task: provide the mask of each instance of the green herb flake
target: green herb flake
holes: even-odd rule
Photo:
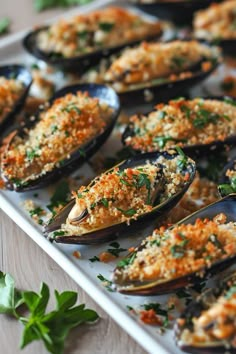
[[[58,206],[63,206],[68,202],[70,195],[70,190],[68,182],[66,180],[62,180],[62,181],[58,183],[53,195],[52,196],[50,199],[50,204],[46,206],[54,215],[55,213],[55,208],[60,207]]]
[[[165,111],[158,111],[158,119],[163,119],[167,114]]]
[[[178,153],[179,157],[177,162],[177,166],[182,170],[186,168],[187,167],[188,159],[186,155],[184,153],[182,149],[178,146],[175,147],[175,148]]]
[[[100,273],[97,277],[102,283],[109,292],[114,292],[114,289],[112,287],[113,283],[107,279],[101,274]]]
[[[9,29],[10,23],[10,22],[9,18],[5,17],[3,18],[1,18],[0,21],[0,35],[7,33]]]
[[[44,214],[44,210],[40,207],[37,207],[33,209],[28,211],[30,212],[29,213],[31,217],[36,216],[34,215],[39,216],[43,214]]]
[[[155,137],[154,136],[153,141],[158,144],[160,148],[164,148],[166,144],[168,141],[172,141],[176,143],[184,143],[188,141],[185,139],[177,139],[170,136],[157,136],[159,137]]]
[[[43,11],[49,8],[65,7],[69,7],[73,5],[83,5],[88,3],[92,1],[93,0],[34,0],[34,7],[37,12]]]
[[[29,161],[33,161],[36,157],[39,157],[38,153],[38,149],[36,147],[35,149],[27,150],[26,149],[26,154],[27,158]]]
[[[96,256],[91,257],[93,258],[89,258],[89,261],[93,263],[96,262],[100,262],[100,259]]]
[[[117,207],[116,208],[116,209],[123,213],[125,216],[130,217],[134,216],[137,212],[137,210],[132,208],[125,210],[121,208]]]
[[[135,252],[130,255],[130,256],[123,259],[118,262],[117,267],[122,268],[123,268],[129,265],[133,264],[134,261],[136,257],[137,253],[138,252]]]
[[[114,23],[110,22],[101,22],[99,23],[99,27],[102,31],[107,32],[109,32],[113,29],[114,25]]]
[[[108,248],[107,251],[108,252],[113,255],[113,256],[118,257],[121,255],[119,254],[128,250],[123,248],[122,248],[118,242],[113,242],[108,245],[113,248]]]
[[[61,230],[59,231],[54,231],[53,233],[53,237],[59,236],[63,236],[67,233],[65,231]]]
[[[180,245],[174,245],[170,247],[171,255],[174,257],[172,258],[180,259],[178,258],[183,258],[183,257],[185,253],[185,252],[184,248]]]

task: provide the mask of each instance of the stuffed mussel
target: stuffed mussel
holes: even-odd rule
[[[196,13],[193,24],[195,36],[198,38],[206,40],[215,42],[222,47],[225,53],[235,55],[236,41],[236,29],[235,25],[236,17],[236,0],[230,0],[217,4],[212,4],[208,9],[202,10]]]
[[[236,101],[227,97],[221,97],[217,98],[196,98],[189,100],[182,98],[170,101],[166,104],[161,103],[156,106],[154,111],[146,115],[135,115],[130,118],[130,122],[123,134],[122,140],[125,145],[130,147],[134,152],[145,152],[160,151],[171,148],[177,145],[181,147],[188,154],[199,152],[205,152],[216,147],[225,144],[234,144],[236,135]]]
[[[124,50],[118,57],[112,57],[107,61],[107,65],[101,64],[100,67],[91,70],[82,77],[82,81],[89,82],[105,82],[112,86],[119,95],[123,103],[128,105],[131,101],[137,103],[147,102],[154,99],[164,100],[176,96],[185,89],[189,88],[205,78],[213,71],[221,60],[219,49],[216,47],[210,47],[206,44],[201,43],[195,40],[186,41],[182,40],[177,40],[163,43],[151,42],[150,43],[144,42],[134,48]]]
[[[57,92],[50,102],[43,107],[32,120],[29,121],[24,128],[11,134],[9,141],[4,150],[1,157],[1,174],[7,188],[16,191],[23,191],[41,187],[50,184],[64,174],[68,174],[77,168],[93,154],[103,144],[110,134],[118,116],[120,107],[118,97],[112,89],[102,85],[76,85],[63,88]]]
[[[0,128],[1,130],[9,124],[12,120],[17,112],[20,110],[24,103],[25,99],[27,95],[32,82],[32,78],[28,70],[24,66],[18,65],[6,65],[0,67]]]
[[[74,197],[71,202],[54,217],[44,229],[49,238],[57,242],[70,243],[85,243],[89,244],[102,242],[131,227],[161,216],[172,208],[178,202],[193,180],[195,173],[195,165],[193,161],[185,156],[181,151],[178,153],[174,150],[158,154],[154,153],[140,155],[125,161],[97,177],[87,186],[83,186],[77,191],[73,193]]]
[[[142,17],[123,8],[115,7],[109,7],[86,14],[82,14],[74,17],[68,20],[61,20],[49,27],[43,27],[29,33],[25,38],[23,43],[27,51],[39,59],[44,61],[53,66],[59,67],[65,70],[80,72],[84,72],[84,69],[96,64],[101,60],[101,58],[115,52],[125,46],[137,43],[145,39],[158,38],[162,33],[162,25],[158,22],[151,22],[146,20]]]
[[[132,295],[151,295],[167,293],[200,282],[204,277],[218,273],[233,264],[236,259],[236,195],[231,195],[195,213],[169,228],[161,227],[153,232],[153,234],[145,239],[140,246],[120,262],[114,272],[114,280],[120,292]]]
[[[190,303],[176,323],[175,330],[176,343],[181,349],[189,353],[203,353],[207,354],[220,353],[227,353],[231,354],[236,353],[236,323],[235,319],[236,315],[236,273],[235,271],[228,275],[215,287],[217,288],[205,290],[197,299]]]
[[[142,10],[150,14],[166,20],[172,21],[176,23],[181,25],[191,23],[193,16],[194,12],[201,9],[205,8],[211,4],[214,0],[130,0],[130,2],[134,4]],[[216,0],[213,2],[217,2]]]

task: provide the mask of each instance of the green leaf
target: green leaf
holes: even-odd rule
[[[22,349],[33,341],[35,340],[39,340],[40,338],[38,334],[35,330],[34,325],[33,327],[30,323],[25,326],[21,339],[20,346],[21,350]]]
[[[4,33],[8,32],[10,24],[10,22],[9,18],[5,17],[3,18],[1,18],[0,21],[0,34],[4,34]]]
[[[34,6],[35,10],[39,12],[49,8],[60,7],[68,7],[74,5],[82,5],[90,2],[92,0],[34,0]]]
[[[11,276],[10,274],[5,274],[2,272],[0,272],[0,313],[13,315],[17,317],[16,310],[19,306],[23,304],[23,300],[21,296],[20,292],[15,289],[15,284],[14,280]]]
[[[33,315],[39,317],[43,316],[46,310],[46,309],[50,295],[48,286],[44,283],[42,283],[39,295],[32,291],[22,292],[22,296],[27,306]]]
[[[71,307],[76,303],[77,299],[77,293],[72,291],[66,291],[60,294],[59,294],[57,290],[54,291],[57,303],[57,309],[60,310],[64,310]]]

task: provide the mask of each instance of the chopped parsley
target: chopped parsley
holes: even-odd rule
[[[81,113],[81,110],[73,103],[71,103],[67,105],[67,107],[62,108],[62,112],[64,112],[71,113],[69,112],[74,111],[79,114]]]
[[[26,155],[28,160],[30,161],[34,160],[34,158],[39,156],[38,153],[38,149],[33,149],[29,150],[26,150]]]
[[[93,263],[94,262],[100,262],[100,260],[97,256],[93,256],[95,257],[89,258],[89,261]]]
[[[117,207],[116,208],[116,209],[123,213],[125,216],[130,217],[134,216],[137,212],[137,210],[132,208],[125,210],[121,208]]]
[[[183,150],[178,146],[175,147],[175,148],[179,155],[178,161],[177,162],[177,166],[182,170],[186,168],[187,166],[188,161],[188,157],[184,154]]]
[[[53,214],[54,216],[55,214],[55,208],[60,207],[58,206],[63,206],[68,202],[70,195],[70,190],[68,182],[65,180],[63,180],[59,182],[54,192],[54,193],[50,199],[50,203],[47,207]]]
[[[211,123],[215,125],[222,116],[218,114],[207,110],[203,108],[200,108],[196,113],[196,118],[193,119],[193,123],[194,127],[198,129],[202,129],[207,125]]]
[[[175,56],[171,58],[171,67],[179,69],[181,69],[186,61],[186,58],[179,56]]]
[[[30,216],[32,217],[36,215],[36,216],[40,216],[40,215],[44,214],[44,210],[40,207],[37,207],[29,211]]]
[[[184,256],[185,252],[184,248],[182,246],[178,245],[175,245],[171,246],[170,250],[173,257],[177,259],[180,258],[182,258]]]
[[[108,252],[114,256],[117,257],[119,257],[121,252],[127,251],[127,249],[121,248],[119,243],[117,242],[113,242],[108,245],[113,248],[108,248],[107,252]]]
[[[177,139],[170,136],[161,136],[157,137],[154,137],[153,140],[154,142],[158,143],[158,144],[160,148],[164,148],[166,144],[168,141],[172,141],[177,143],[180,142],[184,143],[187,142],[187,139]]]
[[[137,253],[138,252],[133,252],[135,253],[131,253],[133,254],[129,256],[131,257],[127,257],[118,262],[117,266],[121,268],[123,268],[127,266],[132,264],[134,261],[136,257]]]
[[[211,236],[210,234],[209,241],[215,245],[218,249],[222,249],[221,250],[224,254],[225,252],[221,243],[218,238],[216,234],[212,234]]]
[[[55,125],[52,125],[51,129],[51,133],[54,134],[58,129],[59,128]]]
[[[7,33],[9,29],[10,23],[10,22],[9,18],[5,17],[4,17],[0,19],[0,35]]]
[[[53,233],[53,237],[59,236],[63,236],[67,233],[65,231],[61,230],[59,231],[54,231]]]
[[[162,119],[168,114],[164,111],[158,111],[158,118],[160,119]]]
[[[82,157],[86,157],[86,154],[84,149],[81,148],[77,150],[79,151],[79,152]]]
[[[224,102],[230,104],[234,106],[236,106],[236,100],[230,97],[226,97],[224,100]]]
[[[108,291],[110,292],[114,292],[114,288],[113,290],[112,286],[113,285],[112,281],[111,281],[107,279],[101,274],[100,273],[97,277],[103,284]]]
[[[113,29],[114,25],[114,23],[110,22],[101,22],[99,23],[99,27],[102,31],[107,32],[109,32]]]

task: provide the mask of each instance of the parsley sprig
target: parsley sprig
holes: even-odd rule
[[[93,0],[34,0],[34,6],[35,10],[39,12],[45,10],[49,8],[60,7],[68,7],[74,5],[82,5],[90,2]]]
[[[42,340],[48,351],[53,354],[62,354],[64,350],[64,346],[65,340],[71,329],[81,324],[89,322],[93,322],[98,319],[98,314],[94,311],[90,309],[86,309],[84,304],[75,306],[77,299],[77,293],[72,291],[67,291],[60,293],[55,289],[56,308],[50,312],[46,312],[47,307],[50,295],[49,287],[43,282],[39,293],[28,291],[19,292],[15,287],[14,279],[10,275],[0,272],[0,313],[12,315],[22,323],[24,327],[20,345],[22,349],[35,340]],[[23,304],[28,311],[28,316],[21,316],[17,309]]]

